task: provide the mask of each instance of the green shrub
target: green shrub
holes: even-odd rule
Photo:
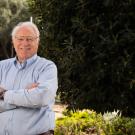
[[[126,117],[122,117],[116,113],[108,113],[104,115],[99,114],[94,111],[86,110],[82,110],[84,111],[80,111],[72,112],[73,111],[67,112],[65,110],[64,114],[66,114],[65,116],[56,120],[56,124],[55,135],[135,135],[135,119],[128,118]]]
[[[124,117],[116,117],[116,118],[112,120],[112,121],[108,123],[109,122],[105,122],[104,129],[103,129],[106,135],[135,135],[135,126],[134,119],[132,119]]]
[[[88,110],[84,110],[82,111],[78,111],[73,113],[72,111],[66,116],[62,118],[58,119],[57,119],[56,123],[56,127],[55,134],[58,135],[85,135],[91,133],[101,134],[104,135],[102,132],[101,128],[103,119],[101,114],[97,114],[96,112]]]

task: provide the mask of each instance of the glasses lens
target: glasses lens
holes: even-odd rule
[[[15,36],[15,39],[20,42],[25,40],[29,42],[33,42],[34,40],[38,38],[38,37],[25,36]]]

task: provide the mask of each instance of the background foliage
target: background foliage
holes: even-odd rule
[[[26,0],[21,0],[23,1],[17,0],[0,0],[0,16],[1,14],[0,19],[0,59],[3,59],[15,56],[14,51],[11,45],[11,31],[14,26],[21,21],[26,21],[26,20],[28,21],[30,15],[28,11],[28,3],[27,5]]]
[[[57,119],[56,122],[55,135],[134,135],[135,131],[135,119],[128,118],[126,117],[122,117],[115,112],[104,114],[105,115],[97,114],[96,112],[88,110],[84,110],[82,111],[77,111],[74,113],[71,111],[69,112],[62,118]]]
[[[41,45],[40,54],[54,60],[58,66],[59,74],[59,93],[63,102],[67,103],[70,109],[76,109],[91,108],[97,111],[97,112],[112,111],[115,109],[121,110],[123,115],[135,116],[135,69],[135,61],[134,63],[135,55],[135,9],[134,11],[135,1],[133,0],[118,0],[120,1],[112,0],[65,0],[61,1],[57,0],[29,0],[30,9],[34,17],[35,23],[37,23],[41,31]]]

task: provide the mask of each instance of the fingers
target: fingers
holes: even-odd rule
[[[30,90],[34,88],[38,87],[39,83],[33,83],[29,85],[25,88],[29,90]]]

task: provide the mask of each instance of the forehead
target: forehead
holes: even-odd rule
[[[25,26],[21,26],[23,27],[19,27],[16,33],[16,35],[21,36],[35,36],[36,34],[33,28],[31,27]]]

